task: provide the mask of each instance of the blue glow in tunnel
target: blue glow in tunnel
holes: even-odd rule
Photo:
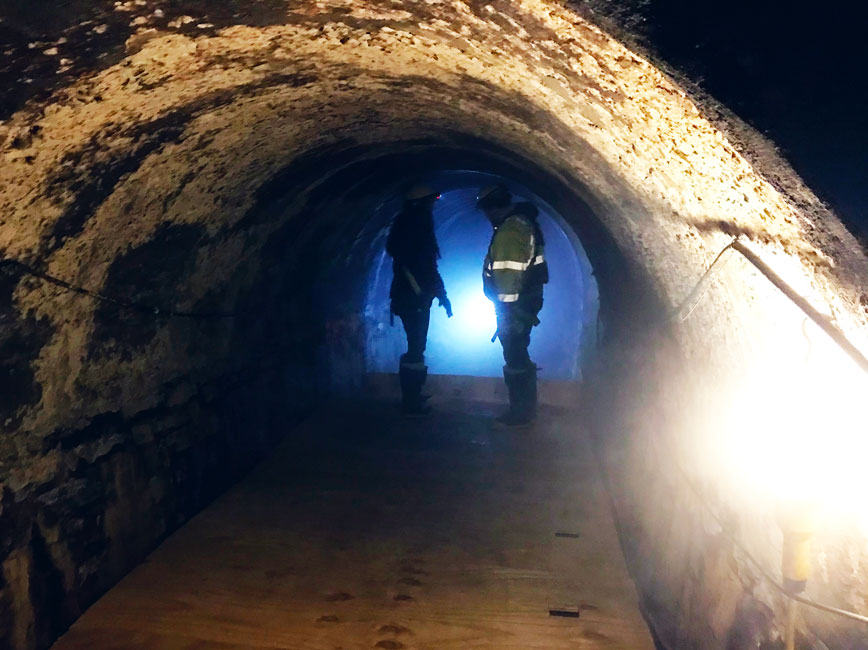
[[[439,268],[453,307],[454,317],[450,320],[435,301],[432,307],[426,359],[430,373],[483,376],[501,376],[503,361],[500,343],[490,341],[497,327],[493,305],[483,294],[481,274],[482,264],[492,232],[489,222],[474,206],[476,190],[468,189],[445,192],[437,203],[434,212],[436,234],[442,253]],[[541,211],[540,224],[546,239],[546,254],[552,280],[546,285],[544,307],[540,314],[541,324],[532,331],[531,357],[541,368],[541,377],[553,379],[575,379],[579,377],[583,358],[594,340],[597,310],[597,290],[589,264],[577,239],[566,232],[551,215]],[[399,318],[392,327],[389,322],[389,290],[392,278],[390,258],[383,253],[375,262],[369,285],[366,315],[368,371],[377,372],[396,372],[399,356],[407,349]]]

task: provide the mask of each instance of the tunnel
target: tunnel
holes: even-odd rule
[[[475,207],[477,190],[503,181],[497,177],[464,171],[433,177],[428,181],[442,193],[434,209],[435,233],[442,254],[438,265],[455,311],[455,320],[451,320],[444,310],[435,310],[429,328],[427,350],[429,372],[433,374],[498,377],[502,374],[503,359],[499,347],[489,339],[498,328],[493,304],[485,297],[479,266],[491,239],[491,224]],[[581,243],[560,215],[546,208],[537,219],[541,226],[547,263],[552,268],[539,325],[532,342],[532,352],[543,379],[574,381],[581,379],[581,370],[590,363],[597,340],[598,292],[591,267]],[[392,277],[391,260],[385,249],[386,228],[379,228],[364,309],[366,372],[394,373],[394,362],[405,349],[404,333],[395,324],[391,313],[390,294]],[[545,206],[545,202],[520,186],[512,186],[511,193],[517,200]],[[380,209],[389,217],[400,211],[402,202],[399,198],[383,202]]]
[[[266,496],[283,504],[251,539],[294,539],[294,567],[322,551],[295,538],[313,525],[292,482],[309,480],[356,541],[334,541],[335,530],[319,531],[336,555],[320,559],[329,577],[374,536],[363,513],[382,523],[380,562],[395,562],[401,591],[389,594],[390,617],[400,618],[401,597],[425,616],[419,583],[435,580],[414,549],[457,563],[448,548],[480,554],[493,537],[522,536],[535,520],[552,536],[509,552],[614,578],[655,645],[608,637],[590,624],[608,619],[571,590],[579,627],[556,629],[574,645],[546,645],[542,623],[526,612],[514,620],[514,645],[478,636],[475,647],[779,648],[793,612],[796,648],[868,647],[865,623],[827,610],[868,614],[863,400],[868,314],[868,256],[767,141],[722,106],[669,74],[662,63],[569,2],[292,2],[205,4],[139,1],[109,4],[94,20],[72,22],[50,41],[34,35],[8,50],[24,81],[33,60],[44,66],[42,91],[11,106],[0,126],[0,649],[64,647],[171,647],[156,628],[118,643],[111,630],[157,614],[124,610],[112,594],[164,567],[156,583],[189,590],[176,609],[192,608],[208,587],[189,584],[184,566],[236,548],[213,510],[255,525]],[[518,438],[490,430],[490,404],[504,397],[489,364],[448,365],[456,349],[432,346],[439,411],[428,424],[404,424],[392,405],[397,357],[382,294],[384,234],[406,183],[422,179],[440,190],[446,239],[451,216],[473,229],[473,192],[491,178],[502,180],[538,204],[570,261],[558,311],[546,317],[563,334],[540,335],[537,346],[554,339],[543,372],[546,431]],[[806,597],[828,611],[788,599],[781,572],[784,521],[796,503],[813,518]],[[436,629],[454,645],[414,636],[392,619],[348,647],[474,647],[451,632],[471,625],[475,600]],[[262,576],[239,565],[230,581],[262,596],[243,610],[261,608],[295,569],[265,568]],[[200,647],[233,647],[218,636],[233,625],[231,613],[216,611]],[[321,586],[327,607],[352,607],[356,593],[338,583]],[[553,535],[606,548],[612,561],[553,545]],[[433,530],[409,509],[418,532],[387,514],[411,506],[445,524]],[[341,616],[328,608],[309,621],[318,635]],[[78,627],[101,611],[109,624],[89,636]],[[558,530],[555,502],[584,530]],[[291,636],[234,647],[298,647]],[[429,496],[403,485],[408,476],[434,486]],[[252,542],[247,554],[265,563],[269,547]],[[389,539],[415,540],[394,559]],[[540,596],[540,618],[561,611]],[[474,335],[490,351],[490,333],[482,325]],[[353,502],[354,488],[374,501]]]

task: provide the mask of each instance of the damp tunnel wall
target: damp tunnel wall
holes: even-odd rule
[[[6,262],[0,277],[0,463],[0,562],[0,648],[44,648],[87,606],[159,541],[249,468],[321,396],[322,347],[328,336],[320,279],[362,231],[372,205],[353,178],[387,169],[386,187],[407,164],[439,170],[457,155],[489,174],[517,176],[570,222],[595,268],[607,346],[588,382],[599,449],[624,546],[650,625],[665,648],[748,648],[780,637],[783,602],[739,549],[747,549],[767,571],[776,572],[781,538],[770,497],[743,494],[697,444],[709,438],[702,415],[720,407],[717,399],[760,355],[786,359],[804,350],[802,319],[754,269],[736,257],[715,276],[688,319],[665,320],[732,235],[740,235],[864,349],[867,259],[838,221],[756,137],[713,105],[699,103],[654,65],[560,3],[361,3],[289,4],[257,20],[223,16],[187,20],[169,10],[135,17],[125,43],[92,44],[90,28],[74,32],[60,47],[74,59],[77,45],[88,52],[73,78],[58,78],[53,94],[18,107],[0,126],[0,249],[3,257],[78,286],[160,310],[148,313],[69,292]],[[819,535],[812,595],[849,608],[864,602],[865,535],[847,518]],[[834,645],[865,646],[865,630],[805,612],[799,628]],[[354,296],[353,276],[332,291]],[[707,502],[736,536],[724,535]],[[91,57],[93,47],[105,47],[109,57]],[[767,410],[783,408],[778,395]]]

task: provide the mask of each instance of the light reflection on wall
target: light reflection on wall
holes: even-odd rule
[[[483,215],[474,208],[476,188],[456,190],[444,193],[435,208],[435,227],[442,254],[439,266],[455,315],[450,321],[435,300],[432,310],[426,360],[430,373],[483,376],[501,376],[503,361],[500,343],[490,341],[497,327],[493,307],[482,292],[481,267],[491,234],[491,226]],[[532,333],[531,356],[541,369],[541,378],[570,380],[580,377],[583,358],[594,345],[598,300],[597,287],[588,262],[576,238],[566,233],[552,215],[541,211],[540,222],[546,241],[546,254],[552,278],[545,290],[545,304],[540,316],[541,323]],[[392,278],[390,258],[384,253],[375,260],[371,275],[366,312],[367,346],[367,370],[373,372],[396,372],[400,355],[406,348],[399,318],[391,327],[389,320],[389,289]]]
[[[868,389],[868,377],[845,352],[795,305],[758,275],[754,275],[753,287],[764,290],[761,304],[753,307],[773,315],[769,326],[753,328],[754,349],[740,370],[711,384],[703,416],[685,425],[686,430],[703,432],[701,436],[693,436],[695,465],[705,474],[729,485],[732,494],[745,503],[768,503],[776,509],[812,509],[830,529],[844,521],[857,524],[868,533],[868,508],[864,505],[868,488],[868,473],[864,469],[868,448],[863,406]],[[802,295],[813,296],[796,262],[787,267],[785,259],[777,258],[772,263]]]

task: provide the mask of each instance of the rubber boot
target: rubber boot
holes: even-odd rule
[[[409,416],[424,416],[430,412],[430,408],[425,402],[428,396],[423,396],[421,391],[427,377],[427,368],[423,362],[414,362],[408,361],[402,357],[399,372],[402,395],[402,414]]]
[[[526,414],[531,421],[535,420],[537,414],[538,400],[538,396],[537,367],[533,364],[526,374],[526,383],[524,387],[526,399],[525,406],[524,404]]]
[[[518,383],[518,395],[517,418],[524,423],[531,424],[536,417],[538,396],[537,391],[537,369],[535,365],[531,365],[522,373],[517,377]]]
[[[515,369],[505,365],[503,369],[504,379],[508,390],[510,405],[509,411],[497,420],[498,424],[511,427],[521,427],[531,425],[536,415],[537,401],[536,366],[531,366],[527,368]]]

